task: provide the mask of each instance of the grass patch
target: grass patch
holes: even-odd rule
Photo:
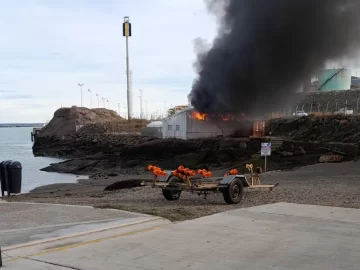
[[[191,211],[185,208],[181,207],[169,209],[169,208],[163,209],[165,208],[146,208],[146,209],[138,207],[119,205],[115,205],[107,204],[105,205],[99,205],[95,206],[96,208],[107,209],[114,209],[139,213],[144,214],[157,216],[165,218],[173,222],[176,221],[182,221],[192,219],[200,217]]]

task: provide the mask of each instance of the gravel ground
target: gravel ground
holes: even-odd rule
[[[84,190],[68,189],[67,193],[60,194],[45,192],[34,194],[26,194],[12,197],[8,201],[24,201],[50,203],[89,205],[102,208],[113,208],[162,216],[174,221],[189,219],[195,218],[237,208],[246,207],[278,202],[284,202],[342,207],[360,208],[360,163],[352,161],[343,163],[331,164],[318,164],[304,167],[291,171],[262,173],[262,183],[280,183],[273,191],[256,191],[246,192],[243,201],[237,205],[226,205],[221,194],[211,194],[205,199],[195,194],[183,192],[179,201],[171,202],[164,199],[160,189],[154,189],[150,187],[141,187],[108,192],[103,192],[102,187],[98,186]]]

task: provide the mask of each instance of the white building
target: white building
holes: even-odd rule
[[[227,136],[232,134],[239,129],[244,128],[244,122],[237,121],[233,121],[228,119],[224,120],[222,119],[216,120],[212,119],[206,115],[196,113],[193,108],[189,108],[169,117],[163,120],[162,127],[162,137],[165,138],[193,139],[197,138],[214,137],[222,135],[223,136]]]

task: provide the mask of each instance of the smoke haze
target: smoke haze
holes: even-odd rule
[[[206,2],[209,12],[217,16],[219,27],[218,35],[209,50],[198,52],[195,66],[199,76],[194,82],[189,98],[191,103],[198,111],[206,113],[214,113],[241,112],[249,114],[259,114],[283,108],[284,103],[288,102],[294,97],[293,93],[301,86],[305,79],[309,80],[319,69],[324,68],[326,62],[340,60],[345,57],[350,58],[357,52],[360,46],[360,0],[213,0]]]

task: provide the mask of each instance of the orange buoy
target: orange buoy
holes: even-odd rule
[[[181,172],[185,171],[184,170],[184,165],[183,167],[182,165],[178,167],[178,171]]]
[[[147,169],[150,171],[154,168],[153,167],[152,165],[148,165]]]

